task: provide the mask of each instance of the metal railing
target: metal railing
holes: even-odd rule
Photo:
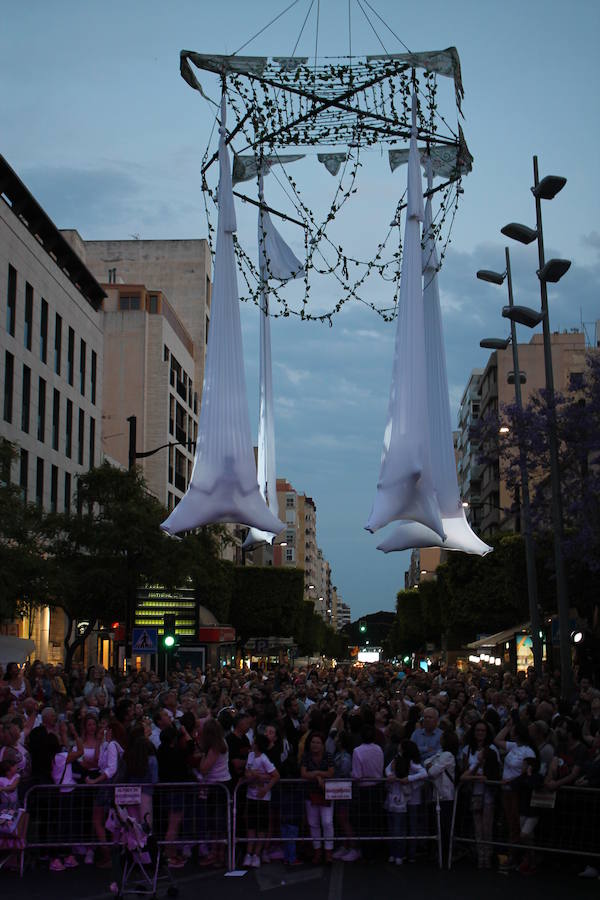
[[[575,855],[600,859],[600,846],[597,836],[600,830],[600,790],[582,786],[564,786],[553,792],[543,788],[533,792],[524,815],[523,796],[502,782],[461,782],[455,792],[450,839],[449,869],[456,854],[456,844],[471,845],[480,868],[491,868],[495,852],[501,862],[517,865],[516,857],[528,854],[533,858],[544,853]],[[474,791],[473,784],[481,786]]]

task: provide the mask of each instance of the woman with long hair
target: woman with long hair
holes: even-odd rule
[[[331,862],[333,847],[333,811],[332,802],[325,799],[325,782],[334,776],[334,764],[330,754],[326,753],[324,737],[321,733],[314,731],[308,734],[305,744],[305,749],[300,768],[301,776],[309,785],[309,794],[306,803],[306,813],[313,844],[313,864],[319,864],[322,858],[321,849],[321,829],[323,834],[325,849],[325,862]]]
[[[465,737],[465,744],[461,758],[462,773],[460,782],[470,786],[468,805],[472,818],[476,843],[478,863],[478,868],[491,868],[493,831],[496,790],[494,786],[487,784],[488,781],[498,781],[500,777],[500,761],[498,752],[494,744],[494,730],[488,722],[481,720],[471,726]]]
[[[502,801],[511,847],[505,868],[513,868],[516,864],[516,857],[514,846],[519,843],[520,837],[519,793],[517,787],[513,784],[523,773],[523,761],[533,757],[538,760],[538,750],[533,746],[528,727],[520,718],[518,709],[513,709],[508,723],[498,734],[495,739],[496,746],[505,752],[502,774]]]
[[[225,864],[226,836],[226,812],[227,806],[225,793],[217,785],[230,783],[229,758],[228,747],[221,724],[215,719],[209,718],[204,723],[200,737],[200,752],[195,759],[194,771],[198,780],[202,785],[199,794],[200,803],[199,810],[202,839],[211,844],[211,852],[199,862],[201,866],[211,865],[218,869]]]

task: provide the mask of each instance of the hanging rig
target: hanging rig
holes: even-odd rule
[[[440,266],[445,256],[460,195],[462,177],[470,171],[473,163],[460,124],[453,130],[439,110],[438,75],[454,81],[454,101],[460,119],[463,92],[458,52],[452,47],[442,51],[331,58],[225,56],[182,51],[180,61],[182,78],[212,104],[194,70],[218,75],[235,123],[226,136],[233,153],[234,194],[243,202],[254,205],[302,229],[304,249],[303,294],[294,308],[272,280],[268,288],[272,299],[271,317],[298,315],[301,319],[331,323],[334,315],[351,299],[364,304],[388,321],[395,318],[401,265],[400,221],[405,204],[403,194],[396,205],[389,226],[370,257],[362,258],[348,253],[329,234],[329,226],[358,191],[357,178],[366,154],[374,149],[387,150],[391,171],[407,161],[411,125],[410,106],[412,90],[418,92],[417,135],[423,161],[428,155],[440,183],[426,193],[439,198],[432,229],[436,241],[440,243]],[[337,181],[332,200],[319,217],[312,211],[296,179],[289,173],[287,165],[315,152],[318,160]],[[216,152],[212,152],[210,139],[202,161],[202,186],[211,252],[215,230],[212,220],[216,201]],[[257,179],[260,173],[272,172],[291,210],[281,210],[252,197],[240,186]],[[340,295],[330,311],[317,313],[310,311],[311,275],[334,276]],[[240,298],[260,303],[261,280],[258,267],[236,239],[235,244],[237,262],[247,293]],[[361,297],[367,279],[373,274],[394,285],[392,305],[380,306]],[[390,238],[398,228],[395,241]]]

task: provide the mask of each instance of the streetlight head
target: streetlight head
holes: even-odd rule
[[[501,229],[502,234],[509,238],[524,244],[531,244],[537,237],[537,230],[519,223],[512,222],[508,224]]]
[[[551,200],[560,192],[568,180],[561,176],[547,175],[537,185],[532,187],[531,190],[534,196],[539,199]]]
[[[582,631],[580,630],[576,630],[572,632],[571,633],[571,639],[574,644],[577,644],[582,642],[584,636]]]
[[[506,274],[507,273],[500,273],[490,270],[477,270],[476,277],[481,280],[491,283],[499,285],[503,284]]]
[[[505,339],[493,338],[487,338],[480,341],[480,347],[484,349],[497,350],[506,350],[511,341],[510,337]]]
[[[468,509],[469,507],[469,502],[467,501],[462,501],[461,505],[463,509]]]
[[[571,266],[571,261],[563,259],[551,259],[545,263],[545,264],[541,270],[539,270],[538,275],[541,281],[555,283],[559,281]]]
[[[504,435],[510,433],[510,427],[507,425],[501,425],[499,429],[499,434]]]
[[[285,541],[281,541],[279,545],[279,546],[283,547],[287,547],[287,542]]]
[[[532,328],[536,327],[544,318],[544,313],[524,306],[505,306],[502,310],[502,316],[527,327]]]
[[[515,372],[510,370],[507,374],[507,383],[510,385],[514,385],[516,380]],[[520,384],[525,384],[527,380],[525,372],[521,371],[517,374],[519,375],[519,380]]]

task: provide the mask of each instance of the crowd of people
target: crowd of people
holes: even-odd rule
[[[531,670],[514,674],[471,667],[463,671],[441,665],[427,673],[385,664],[327,667],[197,670],[177,665],[164,680],[149,670],[118,674],[93,665],[87,672],[75,664],[70,672],[38,661],[24,667],[11,662],[0,675],[0,809],[17,808],[35,785],[60,785],[61,820],[69,833],[65,807],[77,784],[98,785],[88,806],[90,845],[57,846],[48,859],[51,872],[83,864],[111,865],[106,826],[112,783],[142,784],[138,814],[144,822],[156,817],[160,785],[198,784],[193,793],[195,835],[190,836],[188,800],[172,791],[159,813],[169,867],[180,868],[194,858],[198,865],[225,866],[226,807],[218,792],[222,785],[237,798],[235,832],[242,848],[237,864],[254,868],[280,859],[288,866],[328,863],[335,859],[348,863],[384,861],[396,866],[437,858],[437,844],[426,839],[437,833],[437,799],[443,861],[448,862],[453,815],[455,837],[469,839],[460,852],[480,868],[516,869],[525,876],[535,873],[542,846],[576,847],[569,829],[593,833],[600,811],[600,739],[600,691],[582,676],[568,699],[560,700],[559,673],[546,672],[537,680]],[[598,876],[599,864],[591,845],[589,858],[577,857],[583,877]],[[354,784],[351,794],[332,799],[327,782]],[[588,805],[577,805],[565,786],[590,789]]]

